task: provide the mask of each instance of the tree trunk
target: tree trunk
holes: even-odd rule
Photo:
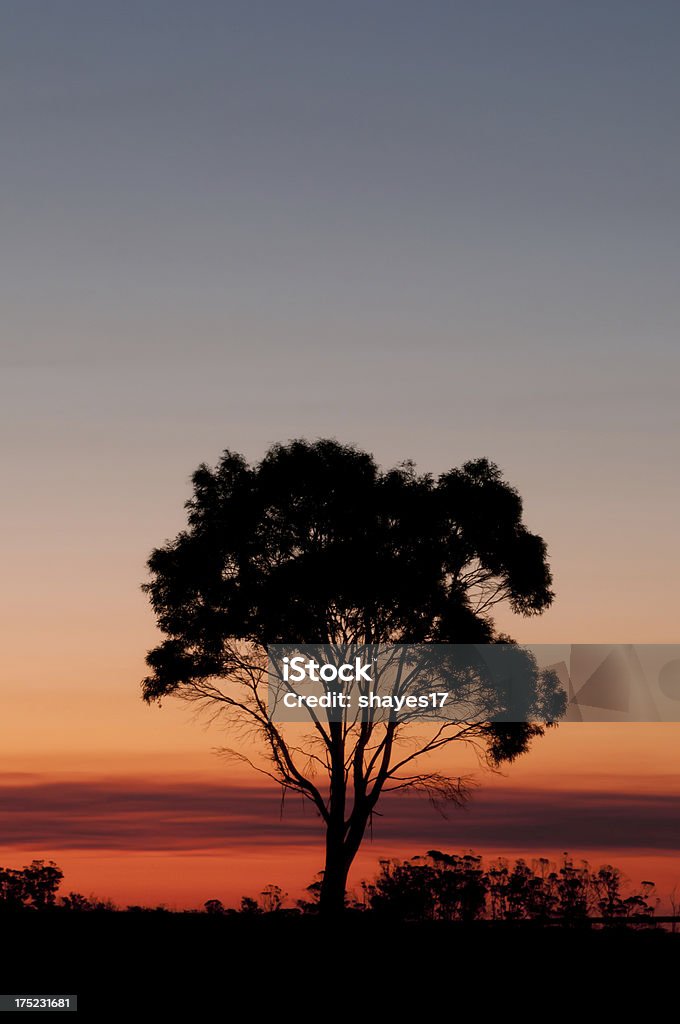
[[[354,806],[349,820],[345,821],[347,797],[347,787],[345,773],[345,754],[342,722],[333,721],[328,724],[331,741],[331,779],[329,809],[326,827],[325,863],[319,901],[319,911],[325,917],[336,917],[345,911],[346,885],[349,871],[362,842],[371,813],[382,789],[391,751],[394,726],[389,726],[381,771],[369,799],[366,793],[366,780],[362,771],[355,771],[354,782]]]
[[[343,727],[341,721],[329,721],[329,730],[331,741],[331,768],[329,810],[326,835],[326,848],[324,872],[320,895],[319,910],[325,916],[335,916],[343,913],[345,902],[345,890],[349,865],[345,861],[345,823],[346,785],[344,763],[344,748]]]
[[[321,914],[325,917],[336,917],[342,914],[345,908],[345,901],[347,878],[350,864],[346,862],[342,837],[338,843],[328,830],[326,840],[326,853],[323,877],[320,894],[319,909]]]
[[[323,879],[321,887],[319,907],[322,916],[333,917],[342,913],[345,908],[346,889],[348,874],[364,835],[370,814],[370,809],[367,805],[355,810],[352,823],[345,835],[344,821],[336,829],[332,821],[326,831],[326,853]]]

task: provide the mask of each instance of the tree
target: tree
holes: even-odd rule
[[[208,899],[204,904],[204,909],[206,913],[213,915],[224,915],[226,911],[221,900],[213,898],[214,899]]]
[[[397,742],[406,727],[397,722],[312,722],[313,735],[302,743],[269,719],[266,704],[266,645],[276,643],[385,644],[474,644],[510,640],[496,635],[490,613],[503,600],[519,615],[539,614],[553,599],[545,542],[522,524],[522,500],[493,463],[482,458],[435,477],[417,473],[412,462],[381,472],[371,455],[333,440],[297,441],[271,447],[261,462],[251,467],[237,452],[225,451],[214,470],[203,463],[194,473],[187,528],[152,552],[148,562],[151,578],[144,586],[166,639],[146,655],[150,673],[143,683],[143,698],[150,703],[173,694],[223,716],[231,727],[248,726],[263,740],[269,760],[266,768],[239,752],[231,751],[278,782],[285,791],[301,794],[312,802],[326,827],[325,864],[320,899],[322,913],[342,910],[348,873],[381,794],[393,788],[417,788],[434,798],[460,803],[468,793],[463,779],[415,765],[421,758],[456,740],[471,744],[493,765],[518,757],[561,710],[560,697],[535,673],[536,716],[532,721],[441,724],[407,753]]]
[[[278,886],[274,884],[267,884],[260,894],[262,902],[262,906],[265,913],[271,913],[280,911],[287,896],[287,894]]]
[[[64,874],[53,861],[34,860],[22,869],[12,869],[0,868],[0,909],[7,909],[11,910],[27,908],[44,910],[55,906],[57,892]]]

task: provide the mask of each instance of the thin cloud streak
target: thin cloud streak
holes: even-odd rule
[[[44,851],[51,854],[60,850],[201,851],[247,846],[317,846],[322,840],[320,821],[310,805],[289,797],[282,808],[279,791],[270,786],[230,786],[138,778],[52,781],[40,776],[9,775],[0,777],[0,813],[3,823],[2,846]],[[680,852],[680,795],[664,793],[624,793],[603,789],[561,793],[506,786],[477,791],[470,806],[443,819],[424,799],[402,794],[385,797],[381,815],[374,821],[373,838],[382,844],[412,843],[415,853],[436,845],[451,849],[590,850]]]

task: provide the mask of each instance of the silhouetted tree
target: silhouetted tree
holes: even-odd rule
[[[623,890],[623,877],[620,870],[610,865],[604,865],[590,878],[595,904],[600,915],[612,923],[624,921],[648,920],[654,913],[654,908],[649,902],[655,887],[653,882],[642,880],[639,891],[624,895]],[[671,897],[671,907],[673,907],[673,902]]]
[[[209,899],[204,904],[204,909],[208,914],[217,915],[225,915],[226,910],[221,900],[217,899]]]
[[[435,729],[408,753],[396,743],[400,722],[313,722],[314,740],[301,744],[284,727],[269,721],[266,703],[266,644],[310,642],[342,644],[488,643],[498,640],[489,614],[503,600],[518,614],[540,614],[553,600],[545,543],[522,524],[522,500],[491,462],[481,458],[437,477],[418,473],[410,462],[383,473],[369,454],[332,440],[298,441],[272,447],[258,465],[250,466],[241,455],[226,450],[215,470],[202,464],[193,475],[193,496],[187,503],[188,525],[174,540],[153,551],[148,563],[152,580],[144,586],[166,639],[146,656],[151,673],[143,682],[144,699],[149,703],[173,694],[225,715],[230,725],[250,727],[266,743],[269,767],[257,765],[240,750],[231,752],[277,781],[287,791],[301,794],[312,802],[325,824],[327,850],[319,904],[324,912],[343,909],[347,875],[380,796],[390,789],[410,787],[436,798],[460,803],[466,796],[464,779],[418,768],[415,761],[455,740],[472,744],[493,764],[511,760],[528,750],[529,743],[562,708],[554,693],[536,677],[533,722],[448,722]]]
[[[15,869],[4,868],[0,868],[0,906],[4,910],[13,910],[23,908],[26,896],[25,877],[23,871]]]
[[[21,869],[12,869],[0,868],[0,908],[7,910],[21,909],[25,907],[38,910],[42,910],[53,907],[56,902],[56,895],[64,874],[53,861],[33,860],[31,864]]]
[[[420,862],[420,858],[414,858],[414,861],[403,863],[387,859],[380,862],[380,872],[374,883],[366,887],[368,904],[372,910],[404,920],[434,920],[437,913],[437,897],[435,885],[435,872],[431,864]]]
[[[444,919],[455,919],[467,922],[474,920],[484,911],[488,886],[488,880],[482,868],[482,857],[469,853],[461,855],[443,853],[439,851],[429,851],[427,855],[434,867],[437,901],[441,909],[440,916]]]
[[[556,870],[547,870],[548,863],[543,857],[538,863],[539,870],[530,866],[520,857],[515,863],[511,871],[505,866],[496,866],[493,884],[496,888],[494,903],[501,899],[502,913],[497,915],[503,916],[508,921],[547,921],[556,910],[558,902],[557,886],[559,878]]]
[[[304,889],[308,894],[308,899],[297,899],[296,906],[302,913],[309,914],[315,914],[319,912],[319,908],[323,878],[323,872],[319,872],[313,882]]]
[[[272,884],[268,884],[262,891],[260,895],[263,910],[267,913],[277,912],[281,910],[287,895],[279,886]]]
[[[563,864],[559,870],[557,884],[557,893],[558,897],[557,912],[565,924],[574,925],[584,922],[588,915],[590,890],[590,876],[588,865],[584,862],[580,867],[576,867],[566,853]]]

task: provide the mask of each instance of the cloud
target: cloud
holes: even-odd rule
[[[312,846],[321,842],[321,823],[310,803],[288,796],[282,808],[279,790],[269,786],[238,786],[147,778],[52,779],[41,776],[0,776],[0,813],[3,823],[2,846],[45,851],[52,855],[60,850],[195,851],[219,850],[235,846]],[[604,789],[572,792],[529,789],[503,785],[477,791],[467,809],[453,809],[447,819],[437,814],[427,802],[412,795],[398,794],[386,797],[373,824],[373,837],[383,845],[408,843],[416,854],[435,846],[452,849],[548,851],[562,849],[580,853],[589,850],[680,852],[680,795],[664,793],[626,793]]]

